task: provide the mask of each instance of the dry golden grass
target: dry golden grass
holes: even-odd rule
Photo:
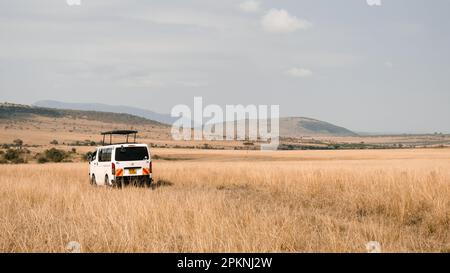
[[[450,150],[436,150],[363,151],[253,152],[165,150],[154,150],[159,155],[179,160],[158,160],[154,162],[155,179],[160,182],[154,189],[135,188],[131,187],[121,190],[90,186],[87,177],[87,163],[76,163],[39,165],[0,165],[0,252],[64,252],[68,241],[80,241],[83,252],[351,252],[365,252],[365,242],[373,240],[380,241],[385,252],[450,252]]]

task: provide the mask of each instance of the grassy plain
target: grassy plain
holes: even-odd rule
[[[0,252],[64,252],[68,241],[79,241],[83,252],[333,252],[365,252],[365,243],[374,240],[380,242],[384,252],[450,252],[450,149],[322,151],[282,151],[274,152],[162,149],[152,149],[157,158],[154,162],[155,185],[152,189],[128,187],[123,190],[89,186],[87,163],[0,165]]]

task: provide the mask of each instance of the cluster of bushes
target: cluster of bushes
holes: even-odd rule
[[[54,163],[63,162],[67,162],[67,160],[70,156],[69,153],[65,152],[65,151],[54,148],[52,148],[45,151],[44,152],[44,153],[38,156],[38,163],[42,163],[41,164],[49,162],[56,162]]]
[[[33,158],[37,159],[37,162],[43,164],[43,163],[54,162],[56,163],[61,162],[70,162],[70,158],[71,154],[76,153],[76,149],[72,149],[72,151],[68,152],[54,148],[50,148],[52,149],[45,150],[42,154],[38,154]],[[10,163],[15,164],[28,163],[27,159],[27,155],[31,153],[31,151],[27,149],[14,149],[10,148],[5,151],[0,151],[0,164],[6,164]]]
[[[14,149],[10,148],[5,151],[0,151],[0,164],[5,164],[9,163],[16,164],[26,163],[27,161],[25,157],[25,155],[30,153],[30,151],[26,149]]]
[[[76,141],[71,143],[67,143],[67,145],[72,146],[95,146],[98,144],[94,141],[89,140],[86,140],[82,141]]]
[[[378,149],[385,149],[404,148],[408,148],[402,144],[387,145],[371,144],[366,144],[363,142],[360,143],[352,143],[330,144],[318,146],[312,145],[304,145],[282,144],[279,145],[278,150],[347,150]],[[413,148],[413,146],[409,146],[409,148]]]
[[[27,162],[26,158],[26,154],[30,154],[29,150],[23,148],[24,144],[23,140],[19,139],[15,139],[11,144],[3,144],[2,143],[1,148],[6,149],[6,151],[0,151],[0,164],[5,164],[9,163],[16,164],[26,163]]]
[[[61,144],[65,145],[72,146],[95,146],[98,144],[94,141],[89,140],[86,140],[82,141],[77,141],[69,143],[62,142],[64,143]],[[59,141],[57,140],[53,140],[49,143],[52,145],[58,145],[59,143]]]
[[[331,146],[322,146],[306,145],[302,145],[284,144],[280,144],[278,148],[278,150],[328,150],[339,149]]]

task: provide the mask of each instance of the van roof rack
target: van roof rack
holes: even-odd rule
[[[102,145],[105,145],[105,139],[106,135],[109,135],[110,141],[109,140],[109,145],[112,145],[112,135],[126,135],[126,142],[124,143],[136,143],[136,136],[138,132],[139,131],[133,130],[115,130],[111,131],[103,132],[100,134],[103,135]],[[130,135],[134,135],[134,140],[133,142],[129,142],[129,137]],[[119,144],[124,144],[122,143],[116,143]]]

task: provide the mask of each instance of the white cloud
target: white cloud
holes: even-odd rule
[[[239,6],[240,9],[245,12],[252,13],[258,12],[260,9],[260,2],[255,0],[248,0],[246,1],[241,3]]]
[[[292,68],[288,70],[287,69],[286,74],[291,76],[294,77],[300,77],[304,78],[306,77],[310,77],[314,74],[313,73],[311,70],[303,68]]]
[[[262,17],[261,23],[264,29],[269,32],[287,33],[295,31],[299,29],[305,29],[310,28],[312,24],[306,20],[299,19],[296,17],[291,15],[285,10],[281,9],[279,10],[275,9],[271,9]]]

